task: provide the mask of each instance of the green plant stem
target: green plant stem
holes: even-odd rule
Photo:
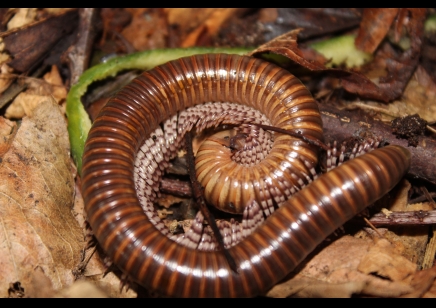
[[[215,53],[244,54],[252,50],[249,48],[213,48],[193,47],[195,48],[159,49],[141,52],[111,59],[105,63],[94,66],[83,73],[80,77],[78,83],[72,86],[67,96],[66,105],[66,112],[68,119],[68,129],[71,147],[71,153],[78,170],[79,176],[81,173],[82,161],[82,157],[86,140],[91,126],[91,121],[81,101],[81,97],[86,93],[87,89],[93,82],[114,76],[121,71],[131,69],[148,70],[159,65],[175,59],[196,54]]]

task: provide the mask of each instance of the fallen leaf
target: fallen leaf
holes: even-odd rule
[[[425,17],[428,12],[424,9],[406,9],[410,17],[409,22],[404,21],[404,27],[407,31],[410,37],[410,48],[402,53],[394,53],[393,49],[390,45],[386,45],[390,52],[385,52],[378,55],[385,64],[387,73],[386,76],[377,77],[377,80],[373,80],[359,72],[352,70],[328,68],[316,58],[311,57],[311,53],[299,48],[297,42],[297,35],[302,29],[293,30],[274,39],[252,51],[249,55],[254,56],[271,53],[283,56],[289,59],[303,67],[312,71],[324,71],[341,80],[342,86],[348,92],[368,98],[388,102],[397,98],[401,95],[416,67],[418,63],[421,50]]]
[[[357,268],[361,272],[367,274],[376,274],[382,277],[395,281],[403,280],[416,272],[417,266],[401,255],[399,255],[400,252],[396,249],[397,247],[385,239],[379,239],[374,246],[370,247],[368,253],[363,256]]]
[[[46,73],[43,77],[43,78],[50,86],[50,96],[51,94],[58,104],[63,100],[65,100],[67,95],[67,90],[64,85],[58,69],[56,65],[52,65],[51,70],[50,72]]]
[[[156,8],[152,9],[140,8],[142,9],[126,9],[126,11],[132,14],[132,20],[128,26],[123,29],[121,33],[124,37],[137,51],[149,49],[164,48],[166,47],[167,28],[166,19],[161,9]],[[159,32],[154,30],[159,29]]]
[[[53,65],[51,71],[47,73],[43,76],[43,82],[39,79],[27,78],[23,80],[27,85],[27,90],[17,95],[13,101],[8,107],[5,112],[5,117],[15,119],[19,119],[26,115],[32,115],[32,110],[42,102],[54,98],[57,103],[61,104],[66,100],[67,91],[63,83],[60,75],[57,66]],[[63,113],[65,113],[65,108],[62,109]]]
[[[357,47],[366,52],[373,53],[387,34],[394,20],[398,13],[399,9],[389,8],[368,8],[364,9],[361,22],[359,32],[355,42]]]
[[[19,119],[25,116],[31,116],[33,111],[37,106],[51,98],[46,96],[42,96],[37,94],[32,94],[25,92],[21,92],[8,107],[5,112],[5,117],[11,119]]]
[[[98,287],[92,283],[85,281],[77,281],[69,287],[64,289],[57,293],[54,297],[57,298],[106,298],[109,296]]]
[[[36,8],[19,8],[21,9],[17,9],[17,11],[15,15],[11,18],[7,25],[7,29],[10,30],[12,29],[21,27],[34,21],[35,21],[37,10]]]
[[[0,159],[2,159],[4,154],[9,150],[12,141],[16,133],[17,129],[16,123],[2,117],[0,117]]]
[[[12,58],[7,64],[19,72],[25,72],[36,64],[50,52],[57,42],[70,33],[77,27],[78,17],[77,10],[69,10],[36,22],[31,23],[24,26],[0,33],[0,37],[2,38],[5,45],[5,50],[8,51]]]
[[[0,68],[0,94],[2,93],[9,88],[10,84],[15,80],[16,77],[13,73],[12,75],[13,69],[8,66],[7,64],[3,63]],[[0,63],[2,62],[1,58],[1,54],[0,57]]]
[[[234,8],[222,8],[220,9],[214,9],[207,19],[202,22],[197,28],[188,34],[186,38],[182,42],[180,47],[189,47],[196,46],[205,44],[200,40],[210,40],[210,38],[216,35],[220,29],[222,24],[227,20],[236,14],[241,12],[244,9]]]
[[[33,112],[32,116],[23,118],[22,122],[9,149],[2,158],[0,166],[0,176],[3,180],[0,185],[0,278],[0,297],[6,297],[9,284],[19,282],[25,291],[33,282],[36,270],[40,271],[49,279],[54,290],[59,290],[75,281],[71,271],[80,260],[80,251],[84,244],[82,230],[78,225],[71,212],[74,199],[74,182],[71,171],[69,143],[65,120],[57,105],[50,100],[40,104]]]
[[[374,241],[368,238],[364,239],[356,238],[349,236],[343,236],[322,250],[306,263],[301,266],[295,276],[287,281],[277,285],[268,292],[266,296],[277,297],[349,297],[354,294],[362,294],[371,296],[394,297],[410,293],[413,289],[408,282],[400,281],[392,281],[361,272],[358,268],[362,260],[368,259],[370,265],[371,259],[366,257],[371,251],[371,247],[374,247]],[[404,258],[394,249],[389,249],[389,255],[393,258]]]
[[[416,289],[410,293],[401,297],[415,298],[419,297],[432,298],[436,298],[436,266],[431,267],[433,268],[417,272],[411,279],[411,285]]]

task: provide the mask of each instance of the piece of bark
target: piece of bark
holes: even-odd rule
[[[411,153],[412,158],[409,173],[412,177],[423,179],[436,184],[436,139],[425,136],[418,136],[418,147],[409,147],[407,139],[398,139],[392,132],[390,125],[384,123],[376,120],[372,117],[362,112],[352,112],[344,110],[340,110],[334,107],[324,104],[319,104],[323,123],[325,142],[342,141],[350,137],[364,137],[368,136],[379,137],[390,144],[406,147]]]
[[[59,14],[55,15],[41,21],[35,22],[20,28],[1,33],[0,36],[3,40],[5,44],[5,48],[13,58],[8,64],[12,68],[19,72],[25,72],[34,67],[49,53],[51,48],[63,37],[74,30],[77,26],[78,17],[77,10],[70,10]]]
[[[71,170],[68,135],[65,120],[57,105],[48,97],[47,101],[36,108],[31,117],[24,118],[6,153],[1,157],[0,172],[0,222],[1,226],[0,237],[0,297],[7,297],[9,285],[19,282],[24,291],[31,286],[42,287],[42,283],[35,283],[35,279],[41,282],[37,275],[47,277],[53,290],[57,290],[72,283],[75,279],[71,271],[80,260],[80,251],[83,246],[83,232],[75,220],[71,212],[74,199],[74,182]]]
[[[398,13],[399,9],[397,8],[368,8],[364,9],[358,35],[357,35],[355,43],[357,47],[366,52],[373,53],[387,34],[394,20]]]
[[[80,20],[77,40],[66,52],[63,56],[64,61],[69,64],[71,77],[70,80],[71,84],[75,84],[88,65],[96,31],[95,26],[98,16],[95,8],[83,8],[79,10],[79,14]]]

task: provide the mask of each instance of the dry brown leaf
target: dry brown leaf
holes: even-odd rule
[[[35,272],[39,270],[49,279],[54,290],[70,285],[75,280],[71,271],[80,260],[80,251],[83,246],[83,234],[71,212],[73,204],[74,184],[70,164],[69,143],[65,120],[57,105],[47,100],[35,109],[32,116],[24,118],[9,149],[2,159],[0,167],[0,176],[3,180],[0,185],[0,278],[0,297],[6,297],[9,284],[19,281],[24,290],[34,284]]]
[[[64,39],[77,28],[78,19],[78,9],[68,10],[58,14],[48,16],[42,19],[8,31],[0,32],[0,37],[2,37],[5,46],[4,49],[10,54],[12,59],[7,64],[13,68],[18,72],[26,72],[42,60],[46,58],[48,54],[52,52],[57,48],[63,48],[57,43],[67,43]]]
[[[207,34],[208,37],[211,37],[217,34],[220,29],[222,24],[242,9],[234,8],[223,8],[221,9],[214,9],[207,19],[203,22],[194,30],[188,34],[181,44],[181,47],[190,47],[198,45],[202,35]]]
[[[417,297],[436,298],[436,266],[433,266],[432,268],[418,272],[412,277],[411,284],[415,289],[415,291],[411,293],[404,296],[405,297],[415,298]]]
[[[408,260],[400,254],[403,249],[398,246],[394,245],[385,239],[376,239],[376,244],[369,249],[368,253],[363,256],[357,269],[361,272],[367,274],[376,274],[382,277],[387,278],[393,281],[398,281],[403,280],[416,272],[416,265]]]
[[[32,110],[42,102],[46,101],[48,99],[54,98],[57,103],[61,103],[66,99],[67,91],[63,84],[62,80],[57,67],[53,64],[51,71],[45,74],[42,81],[38,79],[29,78],[25,79],[27,85],[27,89],[25,92],[21,92],[13,101],[5,111],[5,117],[8,118],[19,119],[26,115],[31,117],[32,113]],[[64,114],[64,109],[62,109],[62,110]]]
[[[36,17],[37,9],[35,8],[20,8],[7,24],[7,29],[9,30],[21,27],[34,21]]]
[[[89,282],[85,281],[77,281],[69,287],[62,290],[53,297],[59,298],[57,297],[64,298],[106,298],[109,296],[105,292],[95,285]]]
[[[355,294],[359,294],[364,288],[367,282],[363,281],[334,284],[307,277],[302,277],[276,286],[268,294],[269,297],[280,298],[291,296],[305,298],[318,298],[322,297],[326,298],[348,298]]]
[[[0,117],[0,158],[2,159],[4,154],[9,150],[12,141],[16,133],[17,127],[16,128],[16,123],[8,120],[2,117]]]
[[[397,8],[368,8],[364,9],[362,19],[360,26],[359,32],[355,42],[356,46],[362,50],[366,52],[373,53],[377,48],[387,34],[394,20],[398,13],[399,9]]]
[[[346,105],[346,109],[352,109],[359,108],[365,110],[377,112],[380,119],[384,121],[390,121],[394,118],[409,115],[418,114],[428,122],[432,122],[436,121],[436,104],[432,103],[436,101],[436,92],[432,84],[428,87],[423,86],[415,77],[412,77],[408,83],[401,98],[389,104],[380,103],[375,101],[355,102],[351,102]]]
[[[408,282],[386,280],[370,274],[365,274],[358,270],[359,265],[362,259],[367,255],[374,243],[371,239],[361,239],[348,236],[344,236],[325,248],[315,256],[306,264],[302,268],[293,278],[281,284],[277,285],[268,292],[267,296],[282,297],[286,297],[290,296],[301,297],[313,296],[318,297],[334,297],[351,296],[351,294],[362,294],[376,296],[398,296],[412,292],[413,289]],[[394,249],[389,250],[391,258],[402,257]],[[346,289],[341,290],[342,286]]]
[[[428,239],[428,226],[390,226],[389,230],[382,228],[377,229],[380,234],[393,245],[402,256],[411,262],[416,265],[420,265],[423,260]],[[433,209],[427,204],[408,204],[408,194],[411,188],[411,184],[407,180],[403,180],[396,187],[397,194],[390,193],[389,198],[391,200],[389,208],[384,210],[385,215],[389,216],[396,212],[425,211]],[[361,238],[371,238],[379,235],[374,235],[374,232],[367,229],[358,232],[355,236]]]
[[[132,22],[126,27],[125,27],[121,33],[128,42],[138,51],[148,49],[165,48],[166,46],[167,28],[166,19],[161,9],[150,9],[143,8],[139,9],[125,9],[132,14]],[[159,32],[155,30],[159,28]]]
[[[90,262],[86,264],[86,268],[83,277],[89,282],[95,285],[104,292],[107,296],[115,298],[137,298],[137,293],[133,289],[129,289],[123,288],[121,291],[121,286],[124,284],[118,276],[111,271],[107,272],[107,267],[97,253],[92,255]]]
[[[191,31],[199,25],[211,15],[217,8],[166,8],[165,11],[167,15],[169,25],[176,25],[185,31]]]
[[[27,92],[21,92],[14,100],[9,107],[5,110],[5,117],[11,119],[19,119],[25,116],[32,116],[32,111],[40,104],[50,99],[50,97],[38,95],[39,94],[31,94]]]
[[[0,70],[0,94],[4,92],[10,85],[15,79],[16,77],[15,75],[11,74],[13,71],[13,69],[9,67],[6,63],[1,64],[2,62],[2,56],[0,53],[0,65],[1,65]]]
[[[8,53],[6,52],[5,51],[5,43],[3,42],[3,38],[0,37],[0,64],[2,64],[7,61],[10,60],[10,57]]]
[[[50,95],[52,95],[55,99],[57,103],[59,103],[63,100],[65,100],[67,95],[67,90],[63,84],[63,82],[58,69],[56,65],[52,65],[51,70],[50,72],[46,73],[43,77],[43,78],[50,86]]]

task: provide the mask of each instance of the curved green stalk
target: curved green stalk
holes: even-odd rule
[[[159,65],[175,59],[196,54],[215,53],[244,54],[252,50],[248,48],[211,48],[195,47],[193,48],[161,49],[140,52],[121,57],[113,58],[106,62],[94,66],[83,73],[80,77],[78,83],[72,86],[67,96],[66,103],[66,112],[68,119],[68,129],[71,147],[72,156],[76,164],[79,174],[81,174],[82,160],[86,138],[91,127],[91,122],[87,113],[81,101],[81,97],[85,94],[89,85],[96,81],[104,79],[115,75],[122,70],[133,69],[147,70]]]

